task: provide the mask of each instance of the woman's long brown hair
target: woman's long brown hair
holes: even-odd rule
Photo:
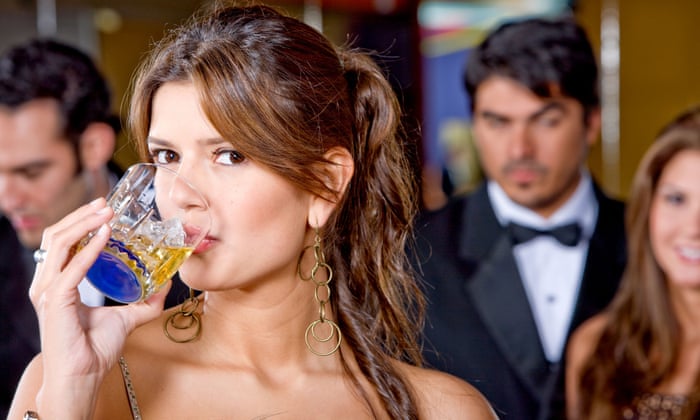
[[[322,230],[324,253],[334,272],[331,305],[345,340],[350,344],[362,373],[378,392],[385,410],[391,419],[414,419],[418,417],[416,405],[408,384],[394,366],[393,358],[420,365],[421,357],[417,339],[422,321],[424,302],[406,257],[406,242],[412,237],[411,226],[417,207],[416,179],[407,159],[407,151],[413,147],[401,134],[400,109],[396,96],[381,70],[368,55],[352,50],[334,47],[324,36],[307,25],[265,6],[231,7],[217,5],[214,10],[202,13],[164,38],[139,69],[133,88],[129,126],[143,156],[147,155],[146,144],[153,98],[159,87],[170,81],[190,81],[197,87],[204,112],[218,132],[233,143],[248,158],[271,169],[302,189],[339,202],[336,211]],[[323,175],[324,153],[337,145],[352,153],[355,171],[346,194],[340,197],[325,184]],[[368,401],[366,394],[348,368],[346,355],[341,355],[345,369],[360,394]]]
[[[651,391],[672,373],[678,360],[681,331],[670,301],[666,277],[655,258],[650,245],[649,221],[650,209],[659,179],[668,163],[680,152],[686,150],[700,150],[700,108],[693,108],[677,118],[663,129],[640,163],[634,178],[627,210],[626,221],[628,240],[628,262],[618,293],[606,312],[607,323],[592,355],[584,366],[580,385],[581,395],[580,412],[577,418],[586,419],[605,419],[620,418],[624,408],[632,406],[636,397]],[[696,380],[696,389],[692,391],[687,416],[691,416],[697,405],[697,396],[700,385]]]

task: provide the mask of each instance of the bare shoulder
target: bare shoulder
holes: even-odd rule
[[[27,410],[36,410],[36,403],[35,399],[41,387],[43,379],[43,364],[41,354],[39,354],[28,364],[16,389],[15,395],[7,418],[21,418]]]
[[[607,316],[602,313],[591,318],[582,324],[573,332],[567,349],[565,378],[567,417],[572,419],[579,418],[578,412],[580,409],[580,397],[582,392],[582,388],[580,382],[584,373],[585,365],[595,350],[596,346],[608,320]]]
[[[605,314],[599,314],[592,317],[579,326],[572,334],[568,348],[567,363],[574,365],[578,365],[588,358],[593,351],[603,331],[608,319]]]
[[[443,420],[456,419],[496,419],[497,417],[485,397],[475,388],[466,382],[456,377],[440,371],[416,367],[403,363],[397,362],[399,369],[408,380],[415,393],[420,413],[420,419],[439,419]]]

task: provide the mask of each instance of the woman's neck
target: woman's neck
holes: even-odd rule
[[[319,319],[319,305],[314,299],[313,289],[308,282],[300,282],[286,291],[257,289],[253,292],[240,290],[221,292],[205,292],[202,296],[202,340],[207,342],[212,349],[220,349],[223,356],[228,358],[233,353],[236,357],[230,359],[237,364],[246,364],[253,368],[270,368],[308,362],[317,365],[321,363],[332,369],[339,368],[337,355],[325,357],[314,355],[307,347],[305,339],[306,330],[312,322]],[[331,309],[326,307],[326,318],[332,318]]]

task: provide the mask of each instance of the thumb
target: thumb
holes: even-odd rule
[[[162,313],[166,296],[171,286],[167,285],[146,300],[140,302],[119,307],[124,323],[128,331],[130,332],[141,325],[146,323],[156,318]]]

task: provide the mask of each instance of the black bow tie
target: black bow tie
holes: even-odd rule
[[[523,243],[541,235],[549,235],[555,238],[563,245],[572,247],[577,245],[581,238],[581,228],[578,223],[571,223],[546,230],[542,230],[521,225],[511,222],[507,227],[509,233],[512,238],[515,245]]]

